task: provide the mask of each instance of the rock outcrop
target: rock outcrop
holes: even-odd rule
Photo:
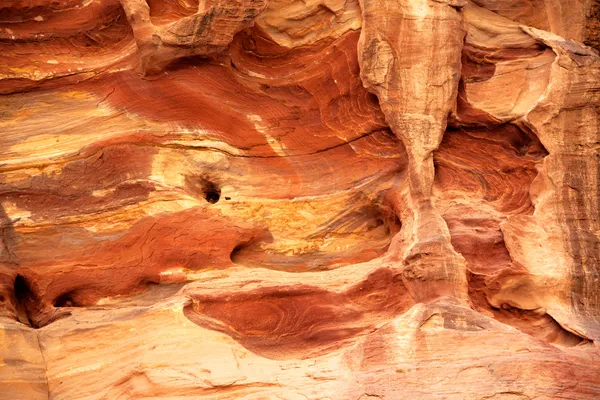
[[[600,397],[600,37],[599,1],[377,0],[62,0],[0,1],[0,399],[134,399],[151,398],[264,399],[595,399]]]

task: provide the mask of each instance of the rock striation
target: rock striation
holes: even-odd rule
[[[600,399],[600,36],[599,1],[383,0],[0,0],[0,399],[331,399]]]

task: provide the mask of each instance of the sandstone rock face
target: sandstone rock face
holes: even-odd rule
[[[5,399],[544,399],[600,399],[600,73],[598,1],[378,0],[50,0],[0,1],[0,398]]]

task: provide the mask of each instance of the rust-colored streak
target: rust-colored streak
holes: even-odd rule
[[[223,332],[231,336],[250,350],[267,357],[277,359],[312,357],[336,350],[355,336],[373,329],[386,318],[404,312],[412,303],[412,299],[406,290],[399,275],[389,268],[383,268],[369,274],[365,280],[340,293],[304,285],[269,287],[246,292],[192,297],[192,304],[185,307],[184,312],[189,319],[201,326]]]

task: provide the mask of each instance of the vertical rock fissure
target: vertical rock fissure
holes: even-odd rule
[[[36,335],[37,345],[39,349],[42,359],[44,368],[44,379],[46,387],[48,400],[51,400],[52,397],[50,391],[48,379],[48,365],[44,351],[41,343],[40,334],[40,330],[36,330],[35,333]]]
[[[29,287],[25,279],[22,275],[17,275],[14,282],[13,289],[14,296],[16,301],[15,312],[17,319],[22,323],[31,327],[34,325],[32,321],[28,307],[28,303],[31,295]]]

